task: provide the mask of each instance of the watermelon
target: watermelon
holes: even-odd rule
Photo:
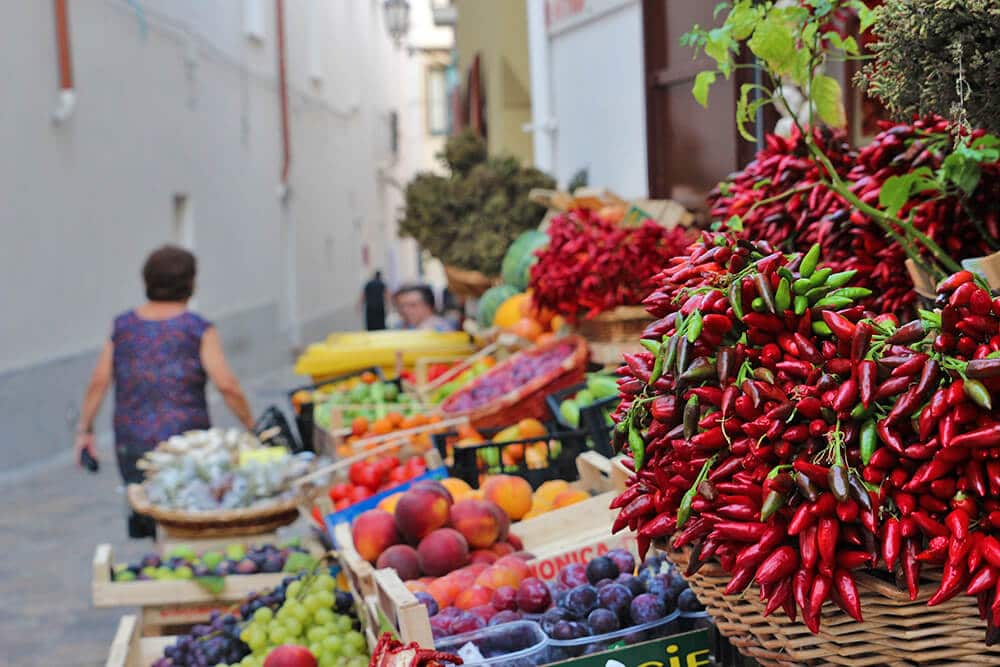
[[[500,305],[509,298],[521,291],[509,285],[498,285],[489,289],[480,297],[478,305],[478,321],[481,327],[487,328],[492,326],[495,314]]]
[[[530,276],[530,268],[536,262],[535,251],[548,244],[548,236],[543,232],[536,230],[530,230],[520,235],[509,247],[503,259],[502,266],[502,278],[505,284],[512,286],[521,291],[527,288]]]

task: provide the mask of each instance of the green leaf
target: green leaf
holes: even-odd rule
[[[741,218],[737,215],[733,215],[726,223],[726,227],[731,231],[736,232],[740,232],[744,231],[744,227]]]
[[[853,36],[850,36],[843,40],[843,44],[842,48],[847,54],[854,55],[858,55],[860,51],[858,44]]]
[[[707,108],[708,97],[710,86],[716,81],[716,73],[713,71],[702,71],[697,74],[692,91],[693,95],[701,106]]]
[[[941,175],[945,181],[953,183],[967,195],[971,194],[978,186],[981,176],[980,163],[957,150],[946,157],[942,164]]]
[[[730,28],[734,39],[741,41],[747,39],[753,32],[761,16],[761,9],[748,0],[741,0],[733,9],[727,17],[726,23]]]
[[[732,62],[731,49],[735,48],[735,44],[728,30],[724,28],[715,28],[708,32],[705,47],[706,54],[715,60],[721,72],[727,76],[731,70]]]
[[[861,4],[858,8],[858,16],[860,24],[859,27],[859,32],[862,33],[866,32],[876,20],[877,16],[875,11]]]
[[[736,115],[737,129],[741,136],[749,141],[756,141],[756,136],[745,127],[746,124],[755,120],[757,111],[771,101],[771,91],[758,84],[745,83],[741,85],[740,94],[737,102]],[[749,94],[756,89],[764,94],[750,102]]]
[[[1000,147],[1000,137],[991,134],[987,134],[978,138],[972,142],[972,147],[976,149],[987,148],[993,148]]]
[[[205,590],[214,595],[218,595],[222,593],[225,588],[225,581],[224,577],[218,576],[203,576],[194,578],[194,581]]]
[[[879,193],[879,204],[890,215],[895,217],[908,200],[914,179],[912,174],[890,176],[883,184]]]
[[[748,42],[748,46],[753,54],[765,62],[770,70],[779,75],[788,74],[796,58],[796,51],[795,38],[790,26],[777,17],[775,13],[769,13],[765,19],[758,24],[752,36]]]
[[[772,184],[772,180],[769,178],[764,178],[759,180],[752,186],[752,190],[758,190],[762,188],[766,187]]]
[[[811,88],[811,95],[817,111],[821,119],[828,125],[839,128],[846,126],[846,116],[841,88],[836,79],[826,75],[818,75],[813,80]]]
[[[724,9],[730,6],[729,2],[724,1],[718,3],[713,10],[713,19],[717,18],[718,14]]]

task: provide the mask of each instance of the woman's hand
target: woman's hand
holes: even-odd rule
[[[95,443],[96,443],[94,432],[77,432],[74,443],[73,451],[75,460],[78,466],[82,467],[81,459],[81,455],[84,450],[88,451],[93,458],[97,460]]]

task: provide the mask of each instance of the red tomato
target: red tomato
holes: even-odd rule
[[[425,460],[421,457],[415,457],[407,460],[406,466],[408,470],[419,470],[421,471],[426,470],[426,464]]]
[[[328,494],[332,502],[335,502],[348,497],[352,488],[351,483],[344,483],[336,484],[331,487]]]
[[[346,498],[336,502],[334,507],[336,511],[340,511],[350,506],[353,502],[349,499]]]
[[[352,489],[349,499],[351,505],[366,499],[373,495],[373,490],[365,486],[357,486]]]
[[[349,477],[354,485],[366,487],[372,491],[380,485],[382,476],[375,465],[367,462],[359,462],[352,465],[349,472]]]
[[[393,485],[397,485],[411,478],[410,477],[406,468],[402,467],[396,467],[389,474],[389,480]]]

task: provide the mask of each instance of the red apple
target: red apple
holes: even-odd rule
[[[317,660],[307,648],[298,645],[286,644],[274,648],[267,656],[262,667],[317,667]]]

